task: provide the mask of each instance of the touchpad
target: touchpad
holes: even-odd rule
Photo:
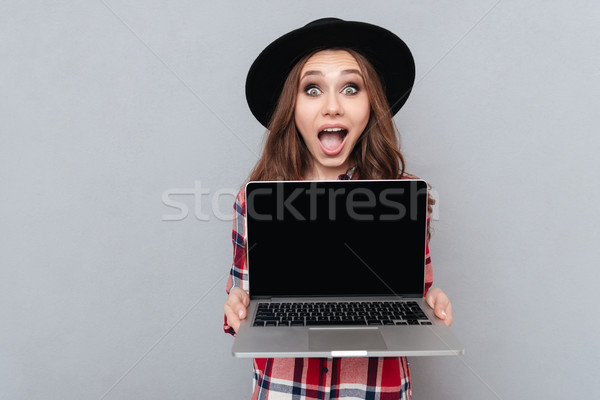
[[[341,350],[383,350],[387,349],[384,339],[377,328],[311,328],[309,331],[309,349],[318,351]]]

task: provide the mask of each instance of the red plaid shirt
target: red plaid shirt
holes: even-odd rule
[[[315,399],[342,399],[349,398],[395,400],[411,398],[410,371],[405,357],[379,358],[284,358],[254,359],[254,391],[251,400],[263,400],[286,399],[294,400]],[[246,212],[244,190],[242,189],[235,200],[232,238],[234,251],[233,262],[226,288],[228,294],[232,287],[239,287],[248,292],[248,275],[245,252],[245,218]],[[427,242],[426,251],[425,291],[432,286],[432,269]],[[228,325],[225,317],[224,329],[226,333],[236,334]],[[406,179],[416,177],[405,174]],[[348,178],[345,175],[341,175],[340,179]]]

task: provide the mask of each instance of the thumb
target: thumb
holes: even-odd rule
[[[242,297],[242,301],[245,307],[248,307],[249,306],[250,300],[249,296],[246,294]]]
[[[436,304],[434,310],[434,314],[439,318],[443,320],[446,319],[447,315],[447,314],[444,307],[440,304],[438,304],[440,303]]]
[[[240,304],[237,304],[234,310],[235,314],[241,319],[239,320],[246,318],[247,310],[246,306],[242,303],[238,303]]]

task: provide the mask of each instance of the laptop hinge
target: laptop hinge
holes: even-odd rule
[[[269,301],[273,302],[308,301],[314,300],[315,301],[363,301],[367,300],[376,301],[387,301],[396,300],[400,301],[405,299],[405,297],[400,295],[393,295],[391,296],[333,296],[311,297],[268,297],[268,296],[257,298],[256,299]]]

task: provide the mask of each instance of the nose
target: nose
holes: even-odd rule
[[[343,107],[341,103],[337,93],[335,91],[331,92],[325,96],[324,95],[325,99],[322,112],[324,116],[328,115],[333,116],[343,115]]]

